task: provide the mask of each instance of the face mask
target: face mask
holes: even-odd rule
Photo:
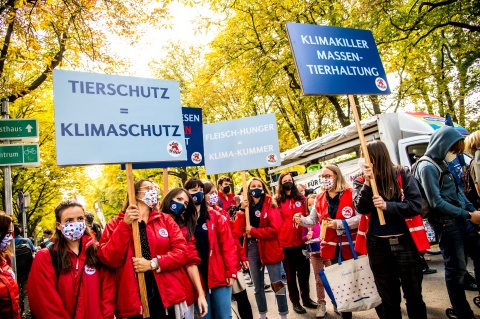
[[[457,154],[451,152],[447,152],[447,154],[445,156],[445,160],[446,162],[450,162],[454,160],[457,156]]]
[[[366,165],[365,158],[359,158],[358,163],[358,167],[359,167],[361,172],[363,172],[364,168],[365,163]]]
[[[158,201],[158,192],[155,190],[147,190],[145,191],[139,191],[144,193],[144,197],[140,199],[138,197],[137,199],[141,201],[151,208],[155,207]]]
[[[292,189],[294,184],[292,183],[294,182],[284,182],[286,183],[282,184],[282,186],[286,191],[287,189],[287,191]]]
[[[327,191],[330,191],[333,187],[334,185],[333,178],[320,178],[320,186]]]
[[[186,209],[185,205],[182,203],[178,202],[174,200],[171,200],[169,208],[173,215],[179,215],[183,213]]]
[[[5,251],[9,246],[11,242],[13,237],[12,234],[7,234],[0,243],[0,251]]]
[[[217,204],[218,200],[218,195],[217,193],[213,193],[209,195],[209,200],[207,201],[208,205],[213,206]]]
[[[198,205],[202,203],[204,198],[204,194],[203,191],[201,191],[191,194],[193,200],[196,205]]]
[[[223,193],[226,194],[230,193],[230,186],[225,186],[223,189]]]
[[[255,189],[250,189],[250,191],[249,191],[252,197],[257,198],[261,197],[261,196],[263,193],[263,189],[259,188],[253,188]]]
[[[313,208],[313,206],[309,207],[308,208],[309,213]]]
[[[82,222],[74,222],[60,225],[62,226],[62,233],[68,240],[73,241],[79,240],[83,235],[85,231],[86,226],[84,221],[80,221]]]

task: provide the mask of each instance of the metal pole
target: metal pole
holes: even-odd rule
[[[22,212],[22,224],[24,236],[22,237],[27,238],[28,238],[27,225],[27,219],[28,211],[30,204],[30,194],[28,191],[24,193],[24,199],[23,197],[24,204],[24,208]]]
[[[6,214],[13,218],[12,192],[11,169],[10,165],[3,167],[4,177],[4,189],[5,193],[4,202],[4,207]],[[8,98],[1,98],[1,105],[2,119],[9,119],[9,102]],[[10,249],[13,253],[13,257],[15,256],[15,249],[14,240],[12,241]],[[15,258],[12,259],[12,268],[16,274],[16,267]],[[9,145],[10,141],[4,139],[3,144],[5,145]]]

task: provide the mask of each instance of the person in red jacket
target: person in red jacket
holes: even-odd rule
[[[234,198],[235,194],[232,193],[231,179],[227,176],[221,176],[218,180],[217,184],[218,186],[218,196],[219,200],[218,203],[220,207],[228,213],[230,213],[230,211],[235,205],[236,207],[236,202]]]
[[[214,184],[210,181],[206,181],[204,184],[205,201],[209,209],[213,209],[225,216],[229,222],[230,227],[236,247],[236,251],[239,261],[237,268],[237,277],[232,287],[232,295],[237,304],[238,313],[241,319],[253,319],[253,315],[251,306],[246,289],[246,283],[241,269],[249,269],[248,259],[242,246],[239,239],[241,235],[234,234],[234,221],[235,213],[231,211],[230,214],[218,206],[218,195]]]
[[[48,248],[44,248],[37,253],[32,266],[27,285],[29,304],[34,317],[40,319],[67,319],[114,318],[116,292],[114,274],[112,270],[101,264],[97,256],[98,243],[90,234],[90,230],[85,226],[85,211],[81,204],[73,200],[67,200],[59,203],[55,209],[56,227],[53,244]]]
[[[185,315],[185,319],[193,319],[195,306],[194,302],[197,301],[197,309],[199,309],[200,316],[203,317],[208,313],[208,307],[205,292],[202,286],[198,267],[201,261],[196,246],[196,241],[194,234],[196,224],[197,214],[194,202],[190,195],[182,188],[174,188],[168,192],[160,206],[159,210],[170,215],[179,226],[186,241],[187,257],[187,261],[184,267],[192,284],[195,288],[195,292],[187,290],[187,302],[188,310]],[[179,214],[170,209],[170,203],[173,201],[186,205],[186,209],[181,213]]]
[[[21,319],[19,297],[19,290],[18,285],[15,279],[15,275],[10,264],[11,260],[10,257],[10,253],[8,249],[13,239],[13,221],[11,217],[7,215],[2,211],[0,211],[0,318],[5,319]]]
[[[187,260],[186,241],[180,229],[171,216],[154,210],[158,200],[158,190],[150,180],[141,179],[134,184],[137,205],[129,205],[128,195],[122,212],[107,224],[100,242],[99,257],[102,262],[116,270],[116,285],[117,289],[116,318],[142,318],[143,310],[136,273],[144,273],[147,293],[150,318],[183,318],[187,308],[186,300],[187,296],[186,291],[193,289],[184,269]],[[132,224],[134,220],[138,220],[142,254],[141,258],[135,258]],[[184,211],[185,204],[177,204],[174,211]]]
[[[293,220],[294,215],[298,213],[304,216],[307,215],[307,205],[305,196],[301,195],[297,188],[290,172],[285,172],[280,174],[278,181],[277,193],[276,200],[279,205],[279,209],[282,220],[282,227],[280,239],[285,257],[283,264],[285,270],[290,301],[292,302],[294,312],[302,314],[307,312],[300,304],[300,295],[297,286],[297,277],[301,294],[303,306],[309,308],[316,309],[318,304],[310,298],[309,280],[310,272],[310,264],[309,259],[305,258],[302,251],[306,250],[306,246],[302,240],[302,235],[303,227],[299,227]]]
[[[260,319],[266,319],[266,314],[268,310],[264,288],[264,267],[267,266],[269,277],[273,287],[281,284],[281,262],[284,258],[282,247],[279,238],[281,227],[281,219],[279,215],[277,204],[273,201],[269,191],[265,183],[259,178],[254,177],[249,180],[247,188],[248,192],[247,198],[242,201],[242,208],[244,211],[237,212],[235,224],[235,234],[244,234],[244,249],[246,249],[252,278],[254,285],[254,293],[258,309],[260,315]],[[277,305],[281,319],[286,319],[288,312],[287,296],[279,291],[276,295]],[[245,210],[248,206],[249,212],[250,225],[246,225]]]
[[[202,181],[195,178],[188,179],[184,186],[189,193],[193,200],[198,218],[194,233],[198,252],[201,260],[199,267],[200,273],[203,280],[204,286],[207,291],[207,302],[209,306],[209,311],[205,318],[221,318],[230,319],[232,315],[231,310],[231,300],[232,286],[237,276],[237,268],[239,263],[236,253],[235,255],[236,247],[230,229],[228,221],[222,214],[212,209],[208,209],[204,196],[204,185]]]

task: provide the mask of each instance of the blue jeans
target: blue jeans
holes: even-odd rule
[[[249,240],[247,251],[251,277],[254,284],[254,292],[259,314],[263,314],[268,312],[268,310],[264,288],[264,268],[261,262],[258,249],[258,242],[254,240]],[[281,262],[274,264],[267,264],[268,273],[271,283],[281,281]],[[280,315],[284,315],[288,314],[288,306],[286,296],[286,295],[276,295],[278,310]]]
[[[231,301],[232,291],[232,287],[223,286],[210,289],[206,290],[206,299],[208,306],[208,313],[201,319],[213,319],[211,318],[220,319],[232,319]],[[199,313],[198,304],[195,302],[195,309],[198,315]]]
[[[438,220],[433,223],[439,237],[439,245],[444,259],[445,269],[445,277],[446,285],[450,300],[456,314],[460,319],[473,317],[473,312],[467,300],[463,285],[463,280],[467,271],[466,266],[466,257],[465,253],[468,253],[474,263],[476,281],[480,278],[480,238],[473,224],[466,220],[462,219],[446,219],[444,220]]]

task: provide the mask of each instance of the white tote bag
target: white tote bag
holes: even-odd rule
[[[324,285],[325,290],[334,304],[340,312],[352,312],[368,310],[381,304],[381,299],[378,293],[374,280],[373,274],[369,265],[369,261],[367,256],[362,256],[358,257],[354,249],[347,223],[342,221],[354,258],[346,261],[341,262],[341,253],[339,253],[338,264],[326,267],[319,272],[320,277]]]

